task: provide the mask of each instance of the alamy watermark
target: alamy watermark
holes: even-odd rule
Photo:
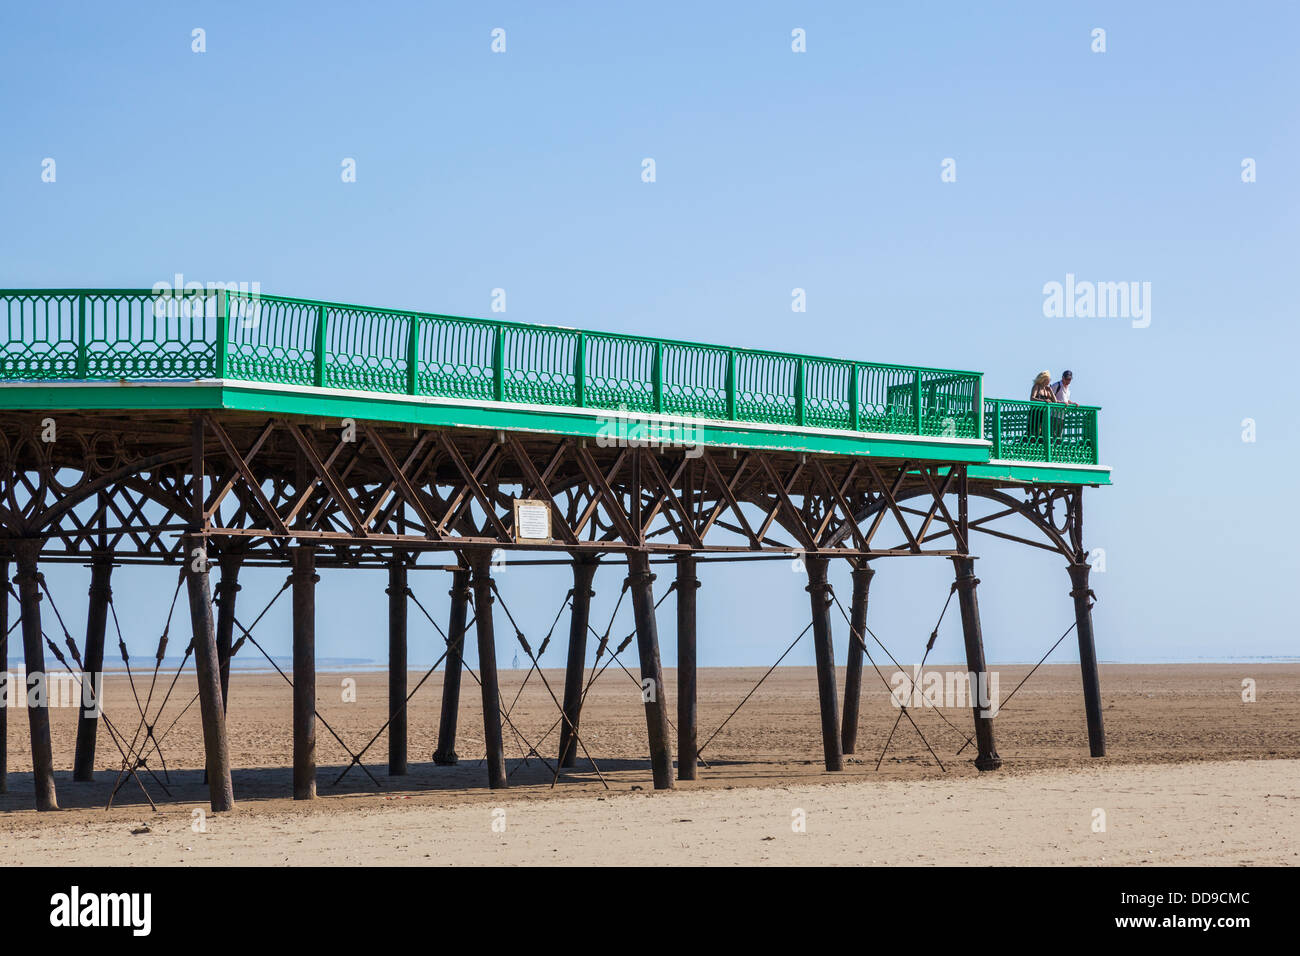
[[[153,309],[155,318],[211,318],[216,316],[218,299],[221,294],[228,292],[229,319],[237,319],[244,328],[255,328],[260,323],[262,290],[260,281],[244,282],[209,282],[187,281],[182,273],[177,273],[170,279],[153,283],[151,291],[155,297]]]
[[[56,928],[129,928],[136,937],[149,936],[151,931],[152,894],[148,892],[83,892],[78,885],[72,885],[67,893],[54,893],[50,899],[49,925]]]
[[[923,674],[920,665],[913,665],[913,674],[896,671],[891,678],[891,703],[897,708],[964,708],[968,706],[980,708],[980,718],[990,718],[996,716],[998,709],[999,674],[995,671],[973,672],[932,670]]]
[[[80,677],[70,672],[41,673],[36,671],[29,674],[0,671],[0,708],[18,707],[41,708],[67,708],[80,707],[86,717],[97,718],[102,712],[103,672]]]
[[[1113,318],[1130,319],[1133,328],[1147,328],[1151,321],[1151,282],[1126,281],[1108,282],[1078,281],[1073,273],[1067,273],[1064,282],[1050,281],[1043,285],[1043,316],[1050,318]]]
[[[697,458],[703,454],[702,429],[692,421],[662,421],[630,411],[624,403],[615,410],[601,412],[598,417],[599,428],[596,439],[597,446],[601,448],[636,448],[640,447],[671,448],[684,448],[688,458]]]

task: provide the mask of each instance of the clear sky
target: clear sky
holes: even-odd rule
[[[1075,370],[1074,400],[1102,406],[1101,449],[1116,486],[1087,494],[1087,544],[1106,549],[1106,573],[1094,575],[1099,656],[1116,661],[1296,656],[1297,547],[1274,525],[1294,525],[1300,424],[1291,362],[1297,348],[1299,17],[1294,3],[1018,4],[793,3],[515,4],[47,3],[0,6],[0,286],[147,287],[181,272],[188,280],[260,282],[263,292],[486,316],[493,288],[506,289],[509,319],[985,372],[988,394],[1025,398],[1035,371]],[[783,563],[706,567],[700,599],[701,664],[769,664],[809,619],[804,579]],[[977,537],[985,641],[991,662],[1036,660],[1073,619],[1064,562],[1046,553]],[[947,560],[878,561],[870,622],[902,661],[916,661],[949,588]],[[324,572],[318,656],[384,659],[383,574]],[[1045,317],[1043,286],[1070,274],[1081,280],[1150,282],[1150,320]],[[114,584],[134,655],[152,653],[175,573],[124,568]],[[544,634],[569,584],[566,571],[511,568],[501,586],[527,631]],[[74,634],[84,625],[85,571],[50,569],[51,585]],[[242,616],[251,618],[281,583],[278,571],[246,574]],[[594,617],[603,629],[623,575],[613,566],[598,574]],[[275,653],[289,650],[287,605],[268,616],[260,633]],[[445,616],[445,579],[424,574],[414,584],[439,621]],[[962,659],[954,608],[932,659]],[[660,614],[665,663],[675,661],[671,597]],[[412,662],[432,660],[429,629],[412,634]],[[806,289],[807,313],[791,313],[793,288]],[[491,51],[493,29],[505,29],[506,52]],[[791,51],[794,29],[806,31],[806,53]],[[192,52],[194,28],[205,30],[206,53]],[[643,159],[655,160],[656,182],[642,182]],[[356,161],[356,183],[341,181],[344,160]],[[44,159],[55,159],[56,181],[42,182]],[[515,653],[502,631],[499,656],[507,665]],[[956,182],[942,182],[944,160],[955,160]],[[1243,182],[1243,160],[1253,159],[1256,182]],[[1255,421],[1256,441],[1242,441],[1245,418]],[[806,642],[788,660],[813,662]],[[632,628],[626,602],[616,633]],[[833,579],[847,597],[847,569]]]

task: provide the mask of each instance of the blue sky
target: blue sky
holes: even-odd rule
[[[1095,574],[1097,642],[1102,659],[1126,661],[1296,655],[1293,595],[1300,557],[1274,527],[1295,499],[1300,433],[1288,360],[1296,351],[1298,13],[1292,4],[995,4],[986,9],[910,4],[564,4],[560,13],[532,4],[47,4],[0,9],[0,286],[147,287],[181,272],[189,279],[258,282],[266,292],[471,315],[489,315],[491,290],[507,290],[508,318],[881,361],[984,370],[989,394],[1023,397],[1036,370],[1074,368],[1076,401],[1102,405],[1101,448],[1117,484],[1087,494],[1087,543],[1106,549],[1106,573]],[[803,580],[784,563],[707,567],[700,596],[702,664],[769,664],[808,619]],[[978,540],[984,632],[990,661],[1036,660],[1073,618],[1062,560],[985,538]],[[871,624],[901,660],[917,660],[952,578],[948,561],[879,561]],[[325,573],[317,651],[320,657],[384,657],[383,575]],[[1070,274],[1086,280],[1151,282],[1151,321],[1044,318],[1042,286]],[[133,653],[150,653],[165,614],[172,573],[126,568],[115,582]],[[533,630],[544,633],[568,584],[565,571],[513,569],[502,580],[507,599]],[[53,568],[48,575],[74,632],[81,626],[85,572]],[[245,579],[245,612],[255,612],[279,585],[279,575],[261,571]],[[622,575],[612,567],[598,574],[595,619],[611,610]],[[264,622],[268,648],[288,653],[287,607]],[[960,660],[960,636],[952,613],[933,657]],[[446,585],[425,575],[422,600],[442,618]],[[660,621],[666,663],[674,662],[671,598]],[[790,312],[792,288],[807,289],[807,314]],[[412,661],[431,659],[424,634],[412,639]],[[792,29],[806,30],[807,53],[791,52]],[[356,160],[357,182],[340,182],[343,159]],[[506,53],[490,52],[495,27],[506,29]],[[1242,159],[1255,159],[1257,182],[1241,182]],[[193,28],[206,30],[206,53],[191,52]],[[953,158],[958,181],[940,182],[941,162]],[[643,158],[655,159],[657,181],[641,182]],[[1256,420],[1257,441],[1242,442],[1242,419]],[[56,160],[56,183],[40,180],[45,157]],[[1106,30],[1106,52],[1091,51],[1093,29]],[[811,644],[788,659],[811,664]]]

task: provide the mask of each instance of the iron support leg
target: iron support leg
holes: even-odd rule
[[[1098,666],[1096,656],[1091,609],[1093,595],[1088,586],[1090,567],[1087,563],[1074,563],[1069,568],[1072,585],[1071,595],[1074,599],[1090,754],[1093,758],[1104,757],[1106,752]]]
[[[8,666],[9,597],[8,593],[9,577],[9,559],[3,556],[0,560],[0,794],[7,792],[7,721],[8,711],[17,693],[17,689],[11,681]]]
[[[507,785],[493,620],[493,597],[491,583],[491,550],[483,549],[474,551],[471,558],[475,607],[475,616],[480,664],[480,676],[488,782],[491,789],[504,789]]]
[[[186,537],[183,549],[188,565],[186,580],[191,616],[194,656],[204,740],[206,772],[212,812],[221,812],[233,809],[234,804],[224,707],[221,702],[221,687],[212,610],[208,566],[202,551],[196,556],[194,550],[203,548],[202,539]]]
[[[38,558],[42,542],[33,540],[22,540],[15,545],[18,570],[15,579],[19,586],[20,605],[28,699],[27,704],[31,741],[36,808],[41,811],[58,809],[54,778],[49,713],[49,684],[34,705],[30,691],[36,684],[46,681],[46,676],[40,613],[40,591]]]
[[[866,626],[869,589],[875,570],[864,560],[854,565],[852,573],[853,590],[850,616],[852,627],[848,643],[842,729],[842,750],[844,754],[855,754],[860,708],[861,684],[864,652],[863,647],[867,637]]]
[[[988,687],[985,658],[976,589],[979,582],[974,573],[974,558],[967,556],[953,557],[966,653],[971,684],[970,688],[978,752],[975,765],[979,771],[997,770],[1001,765],[1001,760],[996,751],[991,712],[980,704],[994,704],[994,701],[980,701],[981,690]]]
[[[584,684],[585,664],[590,605],[594,592],[591,587],[597,565],[596,557],[583,555],[573,558],[572,569],[574,581],[566,673],[563,698],[563,713],[565,719],[561,722],[558,760],[560,768],[576,766],[577,741],[572,729],[579,726]]]
[[[112,554],[100,552],[94,555],[92,559],[82,677],[82,699],[79,715],[75,750],[73,779],[77,782],[93,782],[99,707],[101,694],[105,635],[111,595],[110,578],[113,566]]]
[[[453,583],[449,593],[451,599],[448,630],[448,652],[444,668],[444,677],[437,749],[432,756],[436,765],[456,765],[458,761],[455,746],[457,731],[461,679],[463,667],[463,654],[470,589],[470,572],[462,569],[453,572]]]
[[[389,748],[388,771],[390,776],[406,775],[408,754],[407,663],[407,568],[401,553],[394,553],[389,565],[388,605],[389,617],[388,742]]]
[[[243,559],[243,554],[233,554],[220,557],[221,579],[216,588],[215,602],[218,608],[216,631],[216,638],[223,710],[228,708],[230,677],[230,664],[233,642],[236,596],[241,587],[237,582]]]
[[[316,796],[316,737],[315,714],[316,686],[315,653],[315,585],[319,579],[315,571],[315,552],[311,546],[297,545],[290,549],[293,566],[292,590],[293,720],[293,796],[295,800],[312,799]]]
[[[697,591],[700,585],[697,575],[697,562],[694,555],[682,555],[677,560],[677,634],[678,654],[677,658],[678,768],[677,775],[679,780],[695,780],[697,775],[698,740],[697,689]]]
[[[804,558],[809,580],[806,590],[810,593],[813,636],[815,652],[825,763],[827,771],[839,771],[843,769],[843,757],[837,696],[830,615],[831,599],[827,578],[828,558],[808,555]]]
[[[655,790],[672,789],[674,785],[667,704],[659,649],[653,592],[654,576],[650,570],[648,553],[643,551],[628,552],[629,580],[634,609],[642,682],[642,693],[646,716],[654,785]]]

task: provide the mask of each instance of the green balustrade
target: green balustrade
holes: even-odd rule
[[[230,289],[183,294],[142,290],[0,290],[0,381],[226,379],[460,400],[627,411],[791,427],[956,439],[992,438],[1001,450],[994,457],[1065,463],[1096,462],[1096,409],[1074,407],[1043,414],[1031,403],[983,399],[981,373],[871,363],[633,336],[244,293]]]
[[[1099,464],[1097,442],[1097,407],[1054,403],[1000,399],[985,400],[985,435],[993,442],[991,457],[996,460],[1039,462],[1063,465],[1094,465]]]

